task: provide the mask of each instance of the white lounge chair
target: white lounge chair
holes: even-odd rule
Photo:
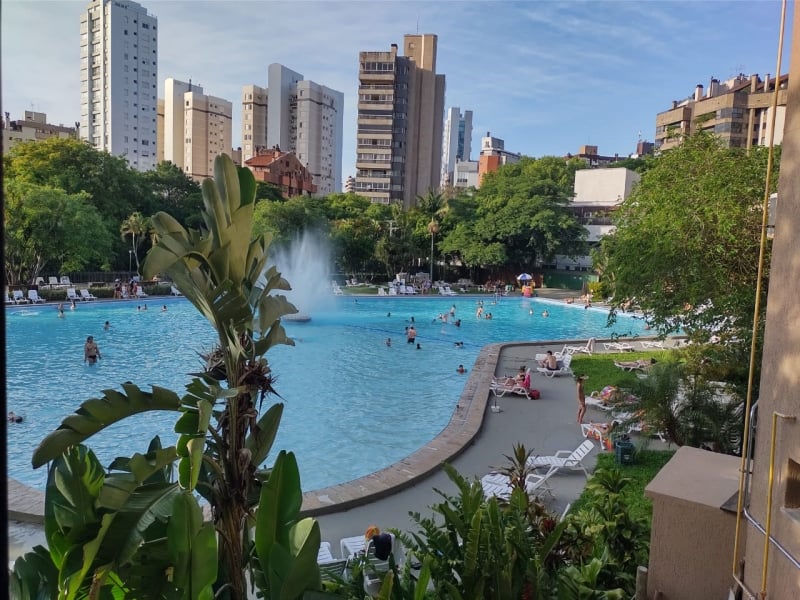
[[[90,293],[88,289],[81,289],[79,290],[81,299],[85,301],[90,301],[98,299],[94,296],[94,295]]]
[[[173,284],[171,287],[171,295],[174,296],[181,296],[183,295]]]
[[[36,287],[41,287],[46,285],[43,277],[40,276],[35,278],[34,285],[38,286]]]
[[[565,450],[556,452],[554,455],[544,456],[533,456],[528,459],[528,466],[535,469],[547,469],[547,476],[555,474],[564,469],[582,471],[588,480],[590,474],[583,463],[583,461],[594,448],[594,443],[588,439],[583,442],[573,451]]]
[[[550,377],[565,375],[572,375],[573,373],[571,366],[572,355],[567,354],[563,356],[560,362],[559,368],[555,370],[548,369],[545,367],[538,367],[537,371],[545,376]]]
[[[28,289],[28,301],[31,303],[44,303],[46,299],[39,297],[37,290],[33,289]]]
[[[148,297],[148,294],[144,292],[143,288],[141,286],[137,286],[136,291],[136,297],[139,298],[143,298]]]
[[[379,296],[387,296],[387,294],[386,289],[382,287],[378,287],[377,294]]]
[[[68,287],[73,285],[70,280],[69,276],[61,276],[60,280],[60,284]]]
[[[51,276],[47,278],[49,283],[48,283],[51,288],[57,287],[61,287],[61,286],[56,276]]]
[[[604,342],[603,345],[606,351],[612,351],[621,352],[628,351],[634,351],[634,346],[626,342]]]
[[[487,498],[496,497],[502,499],[508,499],[511,495],[513,488],[510,483],[508,476],[498,473],[491,473],[481,477],[481,483],[484,493]],[[535,473],[530,473],[525,480],[525,486],[526,492],[530,495],[538,495],[539,492],[546,493],[553,495],[549,482],[550,473],[541,474]]]
[[[642,340],[641,343],[643,349],[664,349],[664,342],[659,340]]]
[[[338,283],[334,282],[332,282],[332,291],[334,295],[343,295],[343,292]]]
[[[393,296],[394,296],[398,295],[398,291],[397,287],[393,286],[390,286],[389,288],[388,295]]]
[[[524,378],[522,382],[508,383],[504,381],[493,378],[490,388],[494,395],[501,397],[507,393],[525,396],[525,397],[532,400],[531,391],[531,370],[527,369]]]
[[[66,294],[66,299],[68,300],[75,301],[80,299],[77,294],[75,288],[68,288]]]
[[[565,346],[564,351],[570,354],[579,353],[593,354],[595,342],[595,338],[591,337],[587,342],[585,346]]]
[[[5,295],[5,304],[14,304],[15,302],[10,296],[8,288],[6,288]]]
[[[19,304],[28,303],[28,301],[24,296],[22,291],[20,290],[14,290],[12,293],[13,301],[15,304]]]

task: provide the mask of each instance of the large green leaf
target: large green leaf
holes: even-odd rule
[[[246,447],[251,453],[253,465],[258,466],[262,464],[267,457],[271,449],[275,439],[282,416],[284,406],[283,403],[276,403],[269,408],[259,419],[256,426],[251,432],[246,441]]]
[[[153,385],[153,392],[145,392],[131,383],[122,384],[124,393],[114,390],[105,390],[102,398],[88,400],[72,415],[68,416],[56,430],[45,437],[33,453],[32,462],[33,467],[37,468],[59,456],[69,448],[81,443],[99,431],[132,415],[155,410],[180,410],[180,399],[173,391]]]
[[[35,546],[32,550],[16,560],[9,580],[9,597],[13,600],[50,600],[57,596],[57,590],[58,572],[47,549],[41,546]]]

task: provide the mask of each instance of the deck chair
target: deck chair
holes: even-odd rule
[[[344,294],[340,286],[336,282],[332,282],[332,291],[334,295],[342,295]]]
[[[148,297],[148,294],[144,292],[143,288],[141,286],[137,286],[136,291],[136,297],[139,298],[143,298]]]
[[[76,289],[71,287],[67,289],[66,295],[66,299],[69,300],[73,301],[78,300],[80,299],[76,293]]]
[[[628,372],[633,372],[635,371],[643,373],[647,373],[653,363],[644,359],[640,359],[636,361],[613,361],[616,367]]]
[[[382,287],[378,287],[377,294],[379,296],[387,296],[387,294],[386,289]]]
[[[51,276],[49,277],[48,278],[48,284],[51,288],[56,287],[61,287],[61,285],[58,280],[56,276]]]
[[[38,295],[38,291],[34,289],[28,289],[28,301],[31,303],[43,303],[46,301]]]
[[[571,363],[572,357],[570,354],[565,354],[561,360],[559,369],[555,370],[548,369],[545,367],[538,367],[537,371],[545,376],[550,377],[565,375],[572,375]]]
[[[34,285],[38,286],[36,287],[41,287],[45,285],[45,281],[43,277],[39,276],[35,279]]]
[[[60,284],[68,287],[73,285],[70,280],[69,276],[61,276],[60,280]]]
[[[603,345],[606,351],[618,351],[616,352],[634,351],[634,346],[626,342],[604,342]]]
[[[12,293],[13,301],[15,304],[19,304],[28,303],[28,301],[24,296],[21,290],[14,290]]]
[[[664,349],[664,342],[659,340],[652,340],[648,341],[646,340],[642,340],[641,343],[643,349]]]
[[[594,447],[594,443],[588,439],[583,442],[573,451],[566,450],[558,451],[554,455],[546,456],[533,456],[528,459],[528,466],[535,469],[547,469],[548,476],[556,474],[563,469],[572,470],[581,470],[588,480],[590,474],[582,462]]]
[[[590,337],[585,346],[565,346],[564,351],[569,354],[580,353],[593,354],[595,342],[596,341],[594,337]]]
[[[508,499],[511,495],[513,489],[506,475],[497,473],[489,473],[481,478],[481,484],[486,498],[496,497],[502,499]],[[543,474],[531,473],[526,478],[526,492],[530,495],[538,495],[546,493],[553,497],[553,493],[548,480],[551,475],[550,473]]]
[[[174,285],[172,286],[171,287],[171,295],[174,296],[181,296],[183,295]]]
[[[375,542],[371,540],[367,543],[365,553],[365,561],[363,574],[364,578],[363,587],[365,592],[372,597],[377,596],[380,592],[384,578],[387,572],[391,570],[391,564],[394,560],[395,563],[399,562],[397,554],[399,551],[397,547],[397,540],[394,534],[390,534],[392,539],[392,547],[388,558],[382,560],[376,556]]]
[[[87,301],[95,300],[98,299],[94,295],[90,293],[88,289],[80,289],[79,292],[80,292],[80,296],[82,300]]]
[[[6,288],[5,295],[5,304],[13,304],[16,302],[10,297],[8,288]]]

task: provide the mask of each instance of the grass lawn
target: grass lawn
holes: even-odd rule
[[[640,351],[616,353],[605,353],[589,355],[573,355],[571,367],[576,375],[582,374],[589,376],[584,387],[587,395],[594,391],[599,391],[609,385],[621,388],[630,388],[637,378],[636,372],[625,371],[615,366],[613,361],[634,361],[638,359],[649,359],[654,358],[658,361],[665,361],[674,360],[675,350],[651,351]]]
[[[675,450],[639,450],[636,455],[635,464],[622,466],[616,465],[616,452],[603,453],[598,456],[596,468],[620,468],[624,476],[633,480],[625,492],[626,504],[631,515],[645,517],[649,524],[652,516],[652,502],[644,496],[644,488],[655,476],[658,472],[671,458],[674,454]],[[570,512],[577,510],[588,501],[585,490],[572,506]]]

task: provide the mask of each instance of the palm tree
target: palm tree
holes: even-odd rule
[[[135,258],[137,272],[139,272],[140,266],[138,255],[138,249],[142,242],[145,236],[150,230],[150,220],[137,211],[128,216],[123,222],[120,227],[121,236],[124,241],[129,235],[131,239],[131,250]]]

